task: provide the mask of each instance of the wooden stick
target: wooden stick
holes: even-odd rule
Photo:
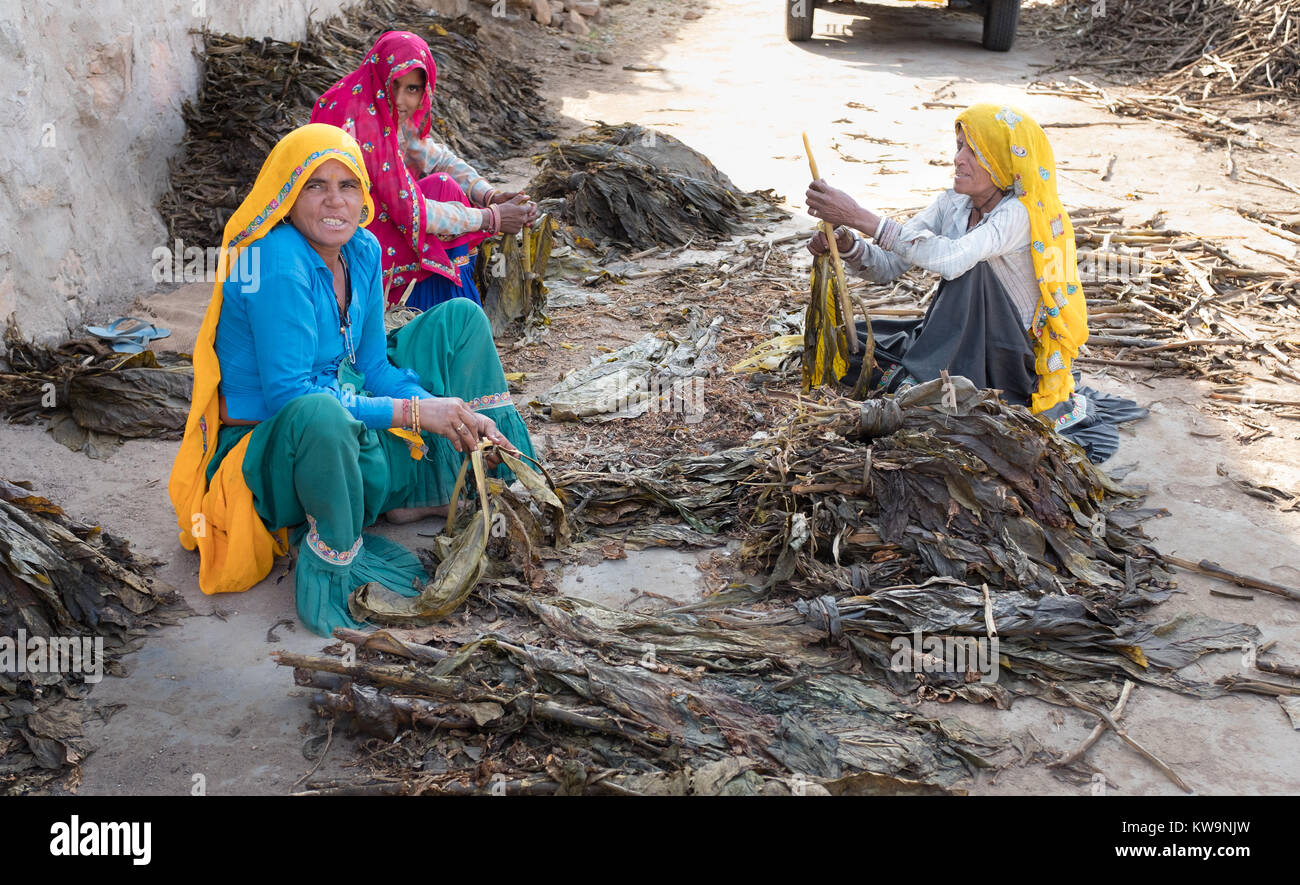
[[[1126,368],[1147,369],[1174,368],[1174,364],[1161,364],[1153,360],[1142,361],[1124,360],[1113,360],[1101,358],[1085,357],[1076,357],[1072,362],[1088,365],[1112,366]]]
[[[1224,685],[1228,691],[1242,691],[1272,696],[1300,696],[1300,687],[1276,683],[1266,680],[1257,680],[1247,679],[1237,675],[1227,675],[1215,680],[1216,684]]]
[[[1255,664],[1256,669],[1264,672],[1296,678],[1300,678],[1300,666],[1290,665],[1272,661],[1261,660],[1257,653]]]
[[[393,783],[389,784],[377,784],[350,786],[322,789],[311,789],[289,794],[293,796],[347,796],[402,795],[404,791],[404,785],[400,783]]]
[[[842,329],[846,337],[852,354],[857,354],[860,348],[854,324],[852,305],[848,295],[846,279],[833,225],[826,221],[821,222],[832,259],[835,277],[838,286],[843,325]],[[813,156],[807,134],[803,133],[803,141],[811,172],[814,182],[820,178],[817,165]],[[868,328],[870,330],[870,320],[867,316]]]
[[[434,677],[418,670],[402,666],[358,663],[348,664],[336,659],[285,652],[274,652],[271,656],[279,665],[334,673],[365,681],[396,688],[419,695],[460,700],[464,700],[464,681],[458,677]]]
[[[991,640],[998,637],[995,621],[993,616],[991,599],[987,583],[981,584],[984,601],[984,615],[987,635]]]
[[[1047,767],[1052,768],[1069,766],[1083,757],[1087,751],[1107,730],[1107,726],[1103,723],[1098,723],[1093,730],[1077,749],[1065,757],[1054,762],[1049,763]],[[1116,704],[1110,712],[1112,719],[1118,721],[1123,714],[1125,706],[1135,685],[1130,679],[1125,681],[1121,694]]]
[[[1251,167],[1243,167],[1245,171],[1255,176],[1270,182],[1282,189],[1287,190],[1295,194],[1300,195],[1300,188],[1293,184],[1277,177],[1261,172]]]
[[[1169,766],[1127,734],[1104,709],[1099,708],[1078,698],[1062,686],[1052,682],[1051,687],[1075,706],[1097,716],[1123,740],[1157,767],[1176,785],[1188,793],[1194,792]]]
[[[329,719],[327,727],[327,737],[323,748],[315,763],[309,771],[302,776],[292,785],[291,790],[295,789],[305,780],[314,774],[324,760],[331,746],[335,723],[335,719]]]
[[[1282,400],[1269,398],[1255,397],[1247,397],[1235,394],[1217,393],[1211,393],[1210,398],[1240,403],[1272,405],[1295,406],[1300,406],[1300,400]]]
[[[1183,569],[1207,576],[1225,580],[1238,585],[1261,590],[1291,599],[1300,602],[1300,591],[1268,581],[1232,572],[1211,561],[1203,560],[1197,563],[1167,554],[1162,554],[1163,558],[1168,562]]]
[[[1239,338],[1235,339],[1198,338],[1178,341],[1160,345],[1137,348],[1140,353],[1155,353],[1197,346],[1239,346],[1253,343],[1248,340]],[[1105,338],[1105,336],[1096,336],[1100,338]]]

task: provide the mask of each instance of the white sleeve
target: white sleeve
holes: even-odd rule
[[[903,255],[866,241],[856,231],[852,231],[855,241],[854,245],[843,257],[847,267],[859,277],[875,283],[887,283],[897,279],[915,263]],[[900,230],[916,235],[940,231],[944,218],[945,193],[902,225],[882,215],[876,238],[878,243],[892,224],[895,234]]]
[[[1024,249],[1029,240],[1030,228],[1028,213],[1020,202],[1010,197],[1015,202],[1006,209],[992,213],[985,222],[955,240],[941,235],[934,230],[913,228],[910,222],[896,231],[882,231],[881,237],[890,251],[915,265],[939,274],[949,280],[957,278],[980,262],[989,258],[1010,254]]]
[[[890,252],[870,243],[853,231],[855,243],[853,247],[841,256],[847,271],[872,283],[890,283],[911,267],[910,263],[899,255]]]

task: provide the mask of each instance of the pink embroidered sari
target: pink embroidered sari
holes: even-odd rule
[[[378,39],[359,67],[324,93],[313,108],[311,121],[331,124],[349,131],[361,146],[365,164],[372,183],[371,194],[376,214],[367,227],[377,238],[382,249],[384,290],[389,304],[397,300],[408,283],[437,274],[459,288],[462,278],[448,250],[461,245],[472,247],[487,236],[482,232],[470,232],[448,240],[426,233],[425,195],[433,189],[417,180],[405,164],[399,139],[394,90],[394,81],[416,69],[425,71],[426,83],[420,106],[412,113],[411,122],[421,138],[429,136],[432,120],[431,105],[437,69],[427,43],[412,32],[389,31]]]

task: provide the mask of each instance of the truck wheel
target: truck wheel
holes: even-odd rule
[[[987,0],[987,7],[984,14],[982,46],[989,51],[1007,52],[1012,46],[1015,40],[1020,10],[1020,0]]]
[[[813,33],[814,0],[782,0],[786,8],[786,33],[788,40],[795,42],[801,42],[810,40]]]

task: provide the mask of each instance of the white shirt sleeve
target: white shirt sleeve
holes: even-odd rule
[[[868,242],[853,230],[854,246],[842,256],[847,269],[861,278],[874,283],[887,283],[897,279],[914,264],[904,256]],[[943,204],[945,198],[942,196],[903,225],[901,230],[921,234],[927,232],[937,233],[941,229],[945,216]],[[882,218],[879,234],[883,232],[886,220]]]
[[[949,280],[957,278],[983,260],[1017,252],[1024,249],[1030,237],[1030,224],[1027,210],[1015,197],[1009,197],[981,224],[956,239],[943,236],[934,229],[914,227],[911,221],[904,225],[890,244],[890,250],[911,264],[939,274]]]
[[[868,242],[855,231],[853,233],[855,244],[850,250],[841,256],[847,271],[872,283],[890,283],[909,269],[910,265],[902,256],[887,251],[874,244]]]

